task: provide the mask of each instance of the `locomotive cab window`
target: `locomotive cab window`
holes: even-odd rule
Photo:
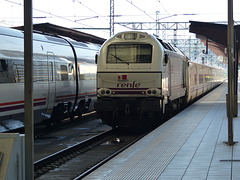
[[[119,63],[124,64],[124,63],[129,65],[131,63],[151,63],[152,61],[152,45],[148,44],[113,44],[108,47],[107,59],[107,63]]]

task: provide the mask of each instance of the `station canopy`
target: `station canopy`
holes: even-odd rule
[[[93,35],[78,31],[73,29],[60,26],[49,23],[42,23],[40,24],[34,24],[33,26],[33,30],[39,32],[48,34],[57,35],[68,37],[77,41],[84,42],[89,42],[98,44],[102,44],[104,43],[106,39],[98,37]],[[13,27],[16,29],[23,30],[24,28],[24,26],[19,26],[21,27]]]
[[[221,56],[227,57],[227,52],[225,52],[225,48],[227,48],[227,25],[225,24],[220,24],[205,22],[190,21],[190,23],[189,32],[197,34],[196,35],[196,37],[200,39],[205,45],[206,46],[218,56],[223,55]],[[235,25],[234,27],[235,33],[235,42],[240,42],[239,30],[240,26],[239,25]],[[240,48],[237,44],[237,49],[239,53]]]

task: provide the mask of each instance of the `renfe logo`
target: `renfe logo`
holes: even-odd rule
[[[117,87],[122,88],[139,88],[141,84],[134,81],[133,82],[125,83],[127,82],[119,83],[118,82]]]
[[[118,80],[127,80],[127,75],[118,75]]]

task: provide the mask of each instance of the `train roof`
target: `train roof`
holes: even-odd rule
[[[78,31],[73,29],[60,26],[55,25],[50,23],[42,23],[40,24],[34,24],[33,27],[34,32],[38,31],[37,32],[45,34],[58,35],[68,37],[77,41],[83,42],[87,42],[99,44],[103,44],[104,43],[106,39],[102,38],[89,34]],[[21,26],[12,28],[22,30],[24,29],[24,26]]]

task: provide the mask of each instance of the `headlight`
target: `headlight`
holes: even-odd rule
[[[161,95],[161,90],[157,88],[151,88],[146,90],[146,94],[149,96],[156,96]]]
[[[106,88],[102,88],[98,89],[97,93],[98,91],[98,95],[103,96],[110,96],[111,94],[111,90]]]

